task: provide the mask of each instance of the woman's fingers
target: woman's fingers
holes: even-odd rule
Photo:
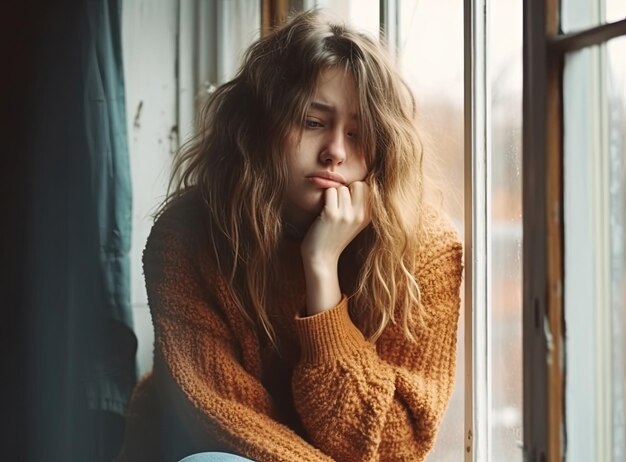
[[[349,210],[352,206],[352,200],[350,190],[345,186],[341,186],[336,188],[338,196],[338,203],[340,210],[345,212]]]
[[[336,188],[326,188],[324,195],[325,203],[325,207],[330,213],[335,211],[339,208],[338,193]]]
[[[369,223],[370,216],[369,203],[369,188],[366,183],[359,181],[360,182],[355,182],[350,185],[350,192],[354,209],[357,211],[357,217],[360,219]]]
[[[330,188],[325,190],[324,195],[325,204],[319,219],[314,221],[308,231],[302,244],[303,257],[309,261],[324,265],[334,265],[346,246],[352,241],[357,234],[365,228],[370,221],[369,200],[368,186],[361,181],[348,187]]]
[[[350,213],[353,210],[361,211],[369,209],[369,188],[363,181],[358,181],[346,186],[340,186],[336,188],[329,188],[325,190],[325,207],[331,211],[337,210]]]

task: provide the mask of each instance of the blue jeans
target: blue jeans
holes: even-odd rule
[[[202,452],[204,453],[199,453],[188,456],[178,462],[255,462],[250,459],[241,456],[220,452]]]

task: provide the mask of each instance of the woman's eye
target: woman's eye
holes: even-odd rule
[[[355,131],[350,131],[352,132],[348,132],[347,135],[348,137],[354,140],[356,140],[360,137],[358,137],[358,133]]]
[[[305,127],[311,129],[320,128],[324,126],[319,122],[315,120],[311,119],[306,119],[305,123]]]

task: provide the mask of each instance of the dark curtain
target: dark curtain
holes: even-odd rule
[[[38,461],[108,461],[117,453],[123,432],[123,413],[136,379],[135,362],[136,339],[133,333],[130,300],[129,252],[131,236],[131,188],[127,143],[121,41],[121,0],[87,0],[40,2],[30,0],[3,8],[4,85],[3,136],[5,143],[1,184],[2,222],[2,360],[9,374],[3,374],[1,448],[3,460]]]

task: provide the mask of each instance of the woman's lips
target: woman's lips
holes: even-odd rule
[[[329,171],[319,171],[315,173],[306,178],[316,186],[322,188],[336,188],[346,184],[345,178],[341,175],[337,173]]]
[[[336,188],[343,185],[343,183],[323,177],[317,176],[312,176],[307,178],[312,184],[318,187],[323,188]]]

